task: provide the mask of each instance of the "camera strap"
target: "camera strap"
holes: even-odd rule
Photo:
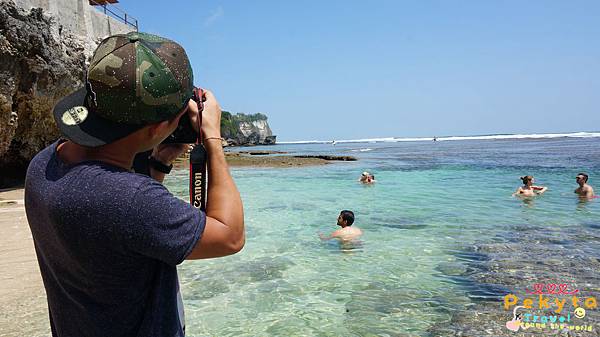
[[[199,112],[198,119],[198,136],[194,147],[190,154],[190,176],[189,183],[190,203],[195,207],[205,211],[206,209],[206,190],[207,168],[207,153],[202,141],[203,137],[201,128],[202,124],[203,100],[204,97],[202,89],[198,88],[194,88],[193,93],[193,100],[197,103]]]

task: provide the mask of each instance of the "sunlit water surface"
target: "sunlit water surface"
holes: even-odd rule
[[[447,322],[456,309],[463,310],[479,299],[495,296],[493,289],[467,289],[447,276],[447,267],[460,268],[465,247],[476,242],[496,240],[516,228],[541,227],[551,232],[558,228],[576,229],[583,225],[600,224],[600,198],[583,204],[574,196],[575,174],[585,170],[600,193],[600,138],[573,139],[341,144],[335,145],[287,145],[252,149],[284,151],[302,154],[324,154],[351,155],[360,159],[355,162],[343,162],[317,167],[275,169],[240,168],[231,171],[243,198],[247,233],[246,246],[242,252],[230,257],[184,263],[179,269],[186,312],[187,335],[193,336],[423,336],[432,324]],[[320,242],[317,233],[335,231],[336,218],[342,208],[353,210],[356,215],[356,225],[364,231],[361,244],[343,248],[336,242]],[[523,175],[534,175],[537,184],[549,186],[549,191],[544,195],[525,202],[511,196]],[[187,194],[187,171],[178,171],[165,182],[176,195],[183,197]],[[378,182],[372,186],[363,186],[356,181],[363,170],[373,171]]]

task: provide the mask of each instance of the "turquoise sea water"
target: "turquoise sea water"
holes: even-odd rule
[[[583,204],[574,195],[576,173],[583,170],[590,175],[590,183],[600,193],[600,138],[431,142],[290,145],[261,148],[304,154],[331,154],[356,156],[360,160],[315,167],[275,169],[238,168],[231,171],[244,201],[247,241],[243,251],[233,256],[217,259],[186,262],[180,267],[180,278],[185,305],[188,336],[425,336],[432,325],[447,322],[454,311],[467,308],[477,301],[492,299],[502,294],[502,285],[465,285],[448,276],[447,268],[468,268],[469,253],[464,249],[476,243],[491,242],[515,234],[515,228],[541,228],[556,237],[565,230],[600,225],[600,198]],[[335,242],[321,242],[316,233],[334,231],[337,216],[342,209],[352,209],[356,215],[356,225],[364,231],[362,244],[344,248]],[[550,187],[547,193],[528,202],[511,197],[522,175],[534,175],[537,184]],[[187,194],[187,171],[178,171],[165,182],[174,193],[183,197]],[[364,169],[374,173],[378,182],[372,186],[363,186],[356,181]],[[596,241],[588,253],[600,256],[600,247]]]

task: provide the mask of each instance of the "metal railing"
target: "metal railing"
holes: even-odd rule
[[[138,30],[138,20],[135,18],[129,15],[124,11],[118,7],[114,5],[110,5],[110,3],[99,3],[93,0],[89,0],[89,4],[102,7],[105,15],[110,16],[114,18],[119,20],[127,25],[134,27],[137,32]]]

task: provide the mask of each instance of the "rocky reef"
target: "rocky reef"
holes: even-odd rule
[[[346,156],[320,155],[292,155],[287,152],[275,151],[239,151],[235,152],[231,151],[226,151],[226,160],[230,166],[241,167],[276,167],[274,168],[309,166],[324,165],[329,164],[335,161],[356,161],[356,157]]]
[[[52,18],[45,16],[41,9],[33,9],[28,13],[11,2],[0,2],[0,88],[0,165],[1,171],[0,186],[6,185],[23,177],[30,159],[40,150],[56,139],[59,133],[51,114],[54,104],[62,97],[82,86],[86,59],[85,43],[80,38],[58,28]]]
[[[452,317],[450,321],[437,324],[430,328],[428,336],[433,337],[528,336],[545,336],[549,335],[565,337],[586,336],[600,336],[597,324],[600,320],[600,313],[594,300],[593,307],[583,301],[589,298],[600,299],[600,260],[594,249],[600,239],[598,222],[589,222],[566,227],[548,227],[526,224],[509,226],[506,231],[494,237],[484,239],[472,245],[458,246],[456,251],[457,263],[442,263],[437,267],[449,281],[459,285],[465,290],[472,301],[471,305],[452,308]],[[544,329],[533,327],[518,334],[506,328],[506,323],[512,319],[515,305],[522,305],[525,298],[533,299],[533,308],[529,310],[521,308],[522,313],[532,312],[536,315],[550,317],[563,315],[569,319],[568,326],[593,325],[593,332],[567,329],[551,329],[549,322]],[[535,284],[541,284],[557,286],[556,291],[561,284],[566,284],[571,292],[577,289],[578,305],[586,309],[585,319],[574,317],[573,295],[532,295],[531,290],[535,289]],[[504,296],[510,294],[518,297],[518,303],[506,310],[503,306]],[[565,300],[564,308],[557,315],[555,300]],[[548,308],[544,304],[544,298],[548,300]],[[549,288],[544,288],[546,294]]]

